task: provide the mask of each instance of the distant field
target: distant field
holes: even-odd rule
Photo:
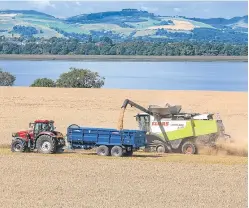
[[[131,28],[123,28],[117,25],[113,24],[82,24],[80,27],[81,30],[84,31],[85,34],[90,34],[90,31],[112,31],[112,32],[117,34],[119,33],[125,35],[129,35],[135,30]]]
[[[148,29],[146,30],[137,30],[134,36],[135,37],[143,36],[148,35],[152,36],[153,34],[154,36],[155,32],[156,31]]]
[[[134,23],[126,22],[126,24],[133,26],[137,29],[139,30],[143,29],[147,29],[155,24],[159,24],[161,22],[159,21],[147,18],[140,18],[145,20],[144,22],[140,22]]]
[[[114,55],[18,55],[0,54],[0,60],[58,60],[79,61],[132,61],[153,61],[157,62],[164,61],[162,62],[173,61],[190,61],[194,62],[219,61],[236,61],[248,62],[248,56],[136,56]]]
[[[152,26],[147,29],[151,29],[154,30],[161,29],[177,30],[185,30],[189,31],[194,29],[196,27],[193,24],[187,21],[175,20],[173,20],[174,24],[175,25],[168,25],[156,26]]]

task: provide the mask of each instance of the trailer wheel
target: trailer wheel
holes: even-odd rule
[[[108,156],[109,154],[109,148],[106,146],[104,145],[100,145],[102,146],[97,147],[97,151],[96,149],[97,155],[102,156]]]
[[[183,142],[182,149],[182,153],[185,154],[196,154],[197,153],[197,149],[194,143],[193,143],[189,141],[188,141],[184,143]]]
[[[117,157],[122,157],[123,155],[123,151],[122,147],[118,146],[113,146],[115,147],[112,147],[111,151],[111,155]]]

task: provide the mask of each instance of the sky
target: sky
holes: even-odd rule
[[[205,18],[216,17],[231,18],[235,16],[243,16],[248,14],[248,5],[247,1],[121,1],[117,0],[113,1],[86,1],[82,0],[72,1],[57,1],[42,0],[24,1],[17,1],[12,0],[6,1],[0,0],[0,10],[5,10],[9,9],[14,10],[34,10],[46,13],[52,15],[56,17],[64,18],[81,14],[108,11],[115,11],[120,10],[126,8],[131,8],[148,11],[157,15],[171,16],[180,15],[178,16],[197,17]]]

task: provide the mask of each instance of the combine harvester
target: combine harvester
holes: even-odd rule
[[[154,151],[162,153],[167,152],[176,152],[186,154],[194,154],[198,153],[198,145],[202,145],[206,146],[215,147],[218,138],[222,138],[226,139],[231,137],[225,133],[225,129],[222,121],[219,116],[217,120],[212,119],[214,114],[186,113],[181,112],[181,106],[179,105],[172,106],[168,104],[164,107],[154,105],[150,105],[147,109],[128,99],[126,99],[123,104],[121,108],[122,108],[120,120],[119,124],[121,124],[119,129],[123,129],[123,120],[125,109],[129,105],[138,109],[145,113],[140,113],[135,116],[138,123],[139,129],[147,132],[146,141],[146,151]]]

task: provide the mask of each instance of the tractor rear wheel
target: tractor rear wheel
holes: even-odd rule
[[[11,147],[11,151],[14,152],[25,152],[26,148],[26,146],[25,142],[19,139],[16,139],[12,142]]]
[[[185,141],[187,142],[183,143],[182,147],[181,150],[182,148],[182,153],[185,154],[195,154],[197,153],[197,149],[194,143],[189,141]]]
[[[102,156],[109,156],[110,152],[108,147],[104,145],[100,145],[102,146],[97,147],[97,151],[96,149],[97,155]]]
[[[39,137],[36,142],[36,146],[39,153],[47,154],[51,154],[55,152],[56,150],[56,144],[55,140],[51,137],[47,135],[43,135]]]
[[[111,151],[111,155],[117,157],[122,157],[123,155],[123,151],[122,147],[118,146],[113,146],[115,147],[112,147]]]

